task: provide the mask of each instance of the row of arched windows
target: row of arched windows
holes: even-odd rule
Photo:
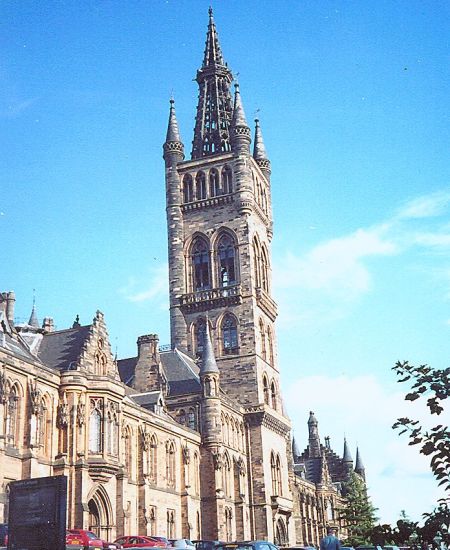
[[[43,393],[30,383],[29,394],[30,407],[26,407],[25,395],[21,384],[10,380],[0,373],[1,381],[0,394],[0,404],[3,408],[3,412],[0,416],[3,420],[0,426],[0,436],[3,436],[6,445],[13,448],[19,448],[22,442],[26,443],[41,455],[49,456],[51,449],[51,437],[52,433],[51,426],[52,401],[49,395]],[[24,418],[27,411],[29,415],[25,423]]]
[[[238,274],[237,247],[235,236],[228,232],[222,232],[216,242],[214,249],[211,250],[209,239],[204,235],[197,235],[192,242],[189,251],[189,267],[188,271],[190,276],[192,292],[209,289],[216,287],[226,287],[236,283]]]
[[[220,340],[219,353],[221,356],[228,355],[237,355],[239,350],[238,331],[238,323],[236,317],[230,313],[226,313],[222,318],[218,325],[219,336]],[[206,334],[206,319],[200,316],[192,326],[192,337],[194,352],[197,357],[202,357],[204,349]],[[210,326],[210,333],[212,333],[212,327]]]
[[[271,380],[270,385],[266,373],[263,376],[263,384],[264,404],[271,406],[274,410],[278,410],[279,407],[278,388],[275,380]]]
[[[244,452],[245,448],[244,437],[244,426],[242,422],[238,422],[232,417],[227,414],[222,414],[221,418],[222,430],[222,440],[224,444],[229,446],[237,450]]]
[[[255,236],[253,240],[253,254],[254,272],[255,286],[258,288],[262,288],[266,293],[270,293],[270,284],[269,275],[270,271],[269,256],[265,243],[261,244],[257,236]]]
[[[182,181],[183,191],[183,201],[187,203],[195,201],[202,200],[232,193],[233,191],[233,180],[231,168],[225,165],[220,172],[215,168],[211,169],[208,173],[201,171],[197,172],[194,176],[190,174],[185,174]]]

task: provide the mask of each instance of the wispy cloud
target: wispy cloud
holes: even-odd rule
[[[450,192],[443,191],[414,199],[402,205],[394,216],[366,228],[360,228],[349,234],[320,243],[300,256],[292,249],[286,251],[283,257],[274,262],[274,277],[275,291],[280,302],[281,322],[288,323],[296,322],[303,323],[319,319],[323,322],[341,318],[349,312],[349,308],[363,296],[372,290],[376,284],[376,273],[380,263],[373,260],[396,256],[406,253],[414,247],[419,247],[428,252],[447,257],[450,247],[450,229],[447,216],[444,224],[439,226],[438,216],[442,216],[450,211]],[[438,276],[444,284],[443,295],[446,291],[449,282],[442,276],[442,265]]]
[[[450,191],[441,191],[413,199],[402,205],[398,211],[397,216],[398,219],[415,219],[433,217],[442,215],[448,208],[450,201]]]
[[[167,307],[168,293],[168,265],[165,263],[158,266],[150,268],[145,283],[142,276],[138,279],[135,277],[130,277],[126,286],[120,289],[120,292],[128,301],[136,303],[154,301],[164,302],[164,307]]]
[[[35,97],[20,101],[11,101],[4,105],[0,111],[0,118],[17,118],[31,107],[38,101],[39,97]]]

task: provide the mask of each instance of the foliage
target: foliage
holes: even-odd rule
[[[441,502],[437,508],[431,513],[424,513],[423,516],[425,520],[424,526],[420,530],[421,537],[423,541],[432,542],[438,532],[441,534],[443,541],[447,547],[450,545],[450,505],[446,502]]]
[[[372,544],[381,546],[390,545],[394,544],[394,533],[391,525],[387,524],[378,524],[373,527],[370,534],[370,540]]]
[[[376,509],[372,505],[368,496],[365,483],[361,477],[354,472],[351,472],[350,477],[343,487],[346,500],[346,507],[340,511],[340,518],[346,526],[348,531],[348,541],[350,545],[355,547],[365,543],[370,543],[371,535],[376,520],[375,513]]]
[[[441,486],[450,492],[450,431],[448,427],[441,424],[436,425],[427,432],[418,421],[407,418],[400,418],[393,424],[393,429],[399,429],[401,434],[408,433],[409,445],[420,445],[420,453],[430,457],[431,470]],[[417,367],[405,362],[397,362],[393,369],[397,373],[398,383],[411,382],[411,391],[405,396],[405,400],[414,401],[422,397],[427,397],[427,407],[432,415],[440,415],[444,410],[442,402],[450,396],[450,368],[440,370],[424,365]]]
[[[406,514],[404,510],[402,510],[400,515],[400,519],[396,523],[396,527],[393,531],[393,542],[398,546],[404,546],[408,545],[411,535],[418,532],[418,522],[414,522],[409,519]]]

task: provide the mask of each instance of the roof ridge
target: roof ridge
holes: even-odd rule
[[[194,361],[194,360],[177,348],[175,347],[174,351],[179,357],[186,366],[199,381],[200,379],[199,374],[194,371],[191,366],[186,359],[186,358],[192,360],[190,361]]]

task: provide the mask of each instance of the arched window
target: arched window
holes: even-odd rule
[[[190,174],[186,174],[183,179],[183,198],[185,203],[194,201],[194,195],[193,182],[192,178]]]
[[[278,493],[278,486],[277,467],[276,458],[274,453],[272,451],[271,456],[271,471],[272,491],[272,495],[277,497]]]
[[[222,170],[222,189],[224,194],[232,193],[233,189],[232,178],[232,173],[231,169],[227,166],[225,166]]]
[[[273,344],[272,334],[270,326],[268,326],[267,329],[267,343],[268,361],[272,366],[274,365],[274,361]]]
[[[157,441],[155,436],[153,435],[150,441],[149,454],[149,467],[148,471],[149,477],[155,483],[157,476]]]
[[[167,486],[172,488],[175,487],[175,447],[172,441],[169,441],[166,445],[166,476]]]
[[[210,275],[210,261],[208,245],[205,240],[200,237],[197,237],[192,246],[191,253],[193,277],[193,285],[194,291],[197,291],[211,288]]]
[[[131,429],[127,426],[124,431],[124,446],[125,444],[124,461],[125,470],[129,478],[133,477],[132,476],[132,451],[133,447],[132,442],[132,434]]]
[[[216,169],[212,169],[209,174],[209,197],[213,197],[217,196],[221,194],[219,175],[218,171]]]
[[[197,200],[201,200],[206,199],[207,194],[206,189],[206,178],[204,172],[201,171],[197,173],[196,178],[196,198]]]
[[[179,423],[183,425],[187,424],[186,423],[186,415],[184,410],[182,408],[179,413]]]
[[[235,316],[233,316],[228,314],[223,318],[221,326],[223,354],[236,354],[238,351],[237,323]]]
[[[90,415],[89,426],[89,452],[94,454],[101,453],[102,449],[102,432],[101,428],[102,418],[101,412],[96,408],[93,408]]]
[[[261,285],[264,291],[269,292],[269,267],[267,251],[263,244],[261,251]]]
[[[272,380],[270,389],[271,397],[271,405],[273,409],[277,410],[277,395],[276,386],[274,380],[273,382]]]
[[[260,287],[261,283],[260,262],[260,248],[258,240],[255,237],[253,240],[253,252],[254,270],[254,274],[255,286],[256,288]]]
[[[261,355],[264,360],[268,359],[267,358],[266,349],[266,341],[265,334],[264,325],[262,320],[260,320],[259,328],[260,330],[261,350]]]
[[[266,376],[264,374],[263,379],[263,384],[264,402],[265,404],[269,405],[269,391],[268,380]]]
[[[278,495],[282,497],[283,492],[282,489],[282,485],[281,464],[280,457],[281,456],[277,455],[276,460],[276,472]]]
[[[194,327],[194,338],[195,350],[197,357],[202,357],[204,349],[206,334],[206,322],[204,318],[199,318],[196,323]]]
[[[190,408],[188,412],[187,421],[187,426],[192,429],[195,430],[197,427],[195,410],[192,408]]]
[[[231,236],[227,234],[221,236],[218,242],[217,249],[217,262],[219,271],[218,276],[220,286],[224,287],[236,283],[236,271],[235,258],[236,254],[235,243]]]
[[[175,538],[175,511],[173,510],[167,510],[167,537],[171,539]]]
[[[194,453],[193,460],[193,475],[194,477],[193,484],[194,493],[197,497],[200,493],[200,487],[199,478],[200,474],[199,469],[199,458],[197,453]]]
[[[223,463],[222,472],[222,479],[223,491],[225,496],[230,498],[232,496],[231,485],[231,462],[228,454],[225,454]]]
[[[228,507],[225,507],[225,535],[226,541],[230,541],[233,540],[232,527],[232,509]]]

